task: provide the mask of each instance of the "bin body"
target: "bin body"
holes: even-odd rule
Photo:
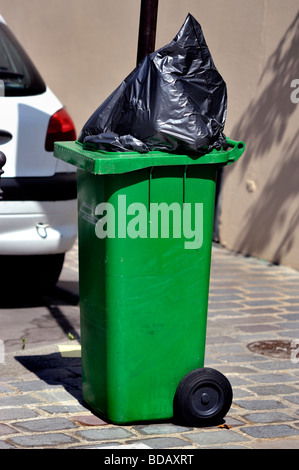
[[[217,162],[213,164],[186,165],[182,164],[153,165],[120,173],[111,172],[111,168],[105,174],[87,170],[82,166],[77,171],[79,257],[79,277],[83,399],[95,411],[105,419],[118,424],[147,420],[164,420],[173,417],[173,398],[179,381],[190,371],[204,366],[205,345],[216,177],[219,166]],[[67,161],[66,151],[57,153]],[[170,163],[176,163],[173,155]]]

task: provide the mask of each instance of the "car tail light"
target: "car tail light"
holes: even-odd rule
[[[59,141],[72,141],[76,140],[76,132],[74,124],[71,118],[67,112],[63,107],[53,115],[50,119],[47,132],[45,144],[45,150],[53,152],[54,148],[54,142]]]

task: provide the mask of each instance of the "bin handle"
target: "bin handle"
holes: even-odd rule
[[[227,137],[226,139],[229,148],[232,148],[232,150],[228,150],[227,159],[227,164],[230,164],[236,161],[241,157],[245,150],[245,143],[241,141],[235,141]]]

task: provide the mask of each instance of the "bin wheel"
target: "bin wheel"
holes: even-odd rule
[[[175,421],[176,420],[192,427],[207,426],[220,423],[230,408],[233,396],[231,384],[223,374],[216,370],[209,368],[202,368],[191,371],[183,377],[178,386],[175,395],[173,404]]]

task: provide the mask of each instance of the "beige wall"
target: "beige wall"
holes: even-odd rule
[[[221,194],[221,211],[219,221],[219,237],[221,243],[232,249],[299,268],[299,197],[298,128],[299,106],[290,101],[292,79],[299,78],[299,6],[296,0],[159,0],[156,48],[160,47],[171,41],[181,26],[188,12],[192,13],[201,24],[216,65],[226,82],[228,89],[228,112],[225,132],[232,138],[243,140],[247,143],[247,151],[238,163],[225,170]],[[78,132],[95,109],[118,85],[135,66],[139,23],[140,0],[1,0],[0,12],[33,59],[47,83],[67,107],[75,122]]]
[[[251,84],[251,91],[242,97],[242,85],[237,85],[240,98],[240,110],[230,129],[231,136],[245,140],[248,148],[242,159],[233,167],[226,169],[221,198],[221,212],[219,224],[220,241],[229,248],[267,260],[299,269],[299,104],[292,103],[290,96],[293,90],[290,85],[293,79],[299,79],[299,7],[298,2],[271,0],[265,3],[265,8],[255,33],[258,48],[252,48],[250,61],[252,69],[248,74]],[[240,60],[247,63],[248,56],[244,55]]]

